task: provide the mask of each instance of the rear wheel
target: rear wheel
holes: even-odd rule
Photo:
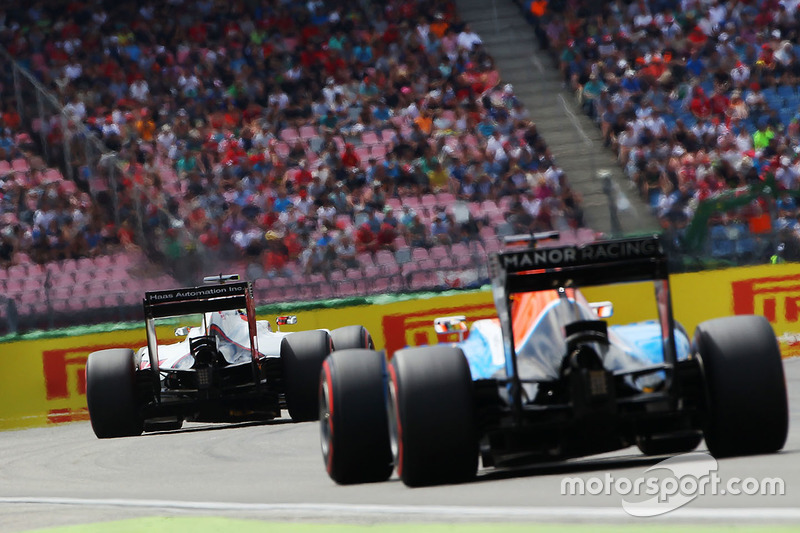
[[[323,362],[332,350],[332,343],[331,338],[327,331],[319,330],[292,333],[284,338],[281,344],[281,354],[285,397],[288,411],[291,418],[296,422],[316,420],[319,415],[319,402],[318,398],[320,374]]]
[[[108,349],[91,353],[87,359],[86,370],[87,402],[92,428],[98,438],[108,438],[140,435],[143,430],[143,421],[137,401],[136,376],[134,353],[131,349]]]
[[[352,325],[339,328],[332,330],[330,334],[333,342],[334,350],[363,349],[374,350],[374,344],[371,336],[366,328],[360,325]]]
[[[398,474],[406,485],[417,486],[467,481],[476,475],[478,456],[478,433],[476,428],[471,376],[468,364],[461,350],[453,347],[440,345],[404,349],[396,352],[389,368],[389,422],[391,442]]]
[[[721,318],[702,322],[695,331],[694,349],[702,363],[706,385],[708,405],[704,431],[705,440],[709,450],[715,457],[775,452],[784,446],[788,431],[788,405],[785,379],[780,351],[773,329],[764,317],[747,315]]]
[[[328,474],[336,483],[345,484],[384,481],[389,478],[393,469],[385,396],[385,360],[382,353],[363,349],[351,349],[332,353],[323,364],[320,388],[320,431],[322,452]]]

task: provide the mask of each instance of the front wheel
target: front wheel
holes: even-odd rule
[[[406,486],[418,486],[462,482],[472,479],[476,475],[478,460],[478,433],[476,424],[471,374],[467,361],[461,350],[450,346],[439,345],[403,349],[396,352],[389,368],[389,424],[392,447],[398,474]]]
[[[141,435],[144,425],[137,401],[136,372],[133,349],[107,349],[91,353],[88,358],[86,368],[87,405],[93,430],[98,438],[109,438]]]
[[[336,350],[323,363],[320,387],[320,431],[322,452],[328,474],[336,483],[345,484],[384,481],[388,479],[393,469],[385,396],[386,363],[383,353],[364,349]]]
[[[710,320],[702,323],[696,329],[693,348],[701,362],[704,373],[708,405],[704,429],[704,435],[709,451],[717,457],[775,452],[784,447],[788,431],[788,406],[786,386],[780,350],[773,329],[763,316],[740,315]]]
[[[332,339],[326,330],[313,330],[293,333],[283,338],[281,345],[281,355],[286,406],[290,416],[296,422],[317,420],[319,413],[318,395],[320,374],[323,362],[332,350]]]

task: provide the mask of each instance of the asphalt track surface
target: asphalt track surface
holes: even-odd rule
[[[323,469],[317,423],[294,424],[285,419],[265,424],[213,425],[189,424],[178,432],[146,434],[138,438],[96,440],[87,422],[0,433],[0,532],[23,531],[38,528],[149,516],[215,516],[282,521],[371,524],[390,522],[514,522],[625,523],[647,524],[646,519],[666,523],[800,525],[800,359],[784,360],[790,403],[790,434],[784,450],[777,454],[719,460],[717,474],[726,481],[732,478],[781,478],[785,485],[785,496],[701,495],[679,509],[654,519],[631,518],[622,511],[620,494],[571,496],[560,494],[564,477],[642,478],[646,469],[665,459],[644,457],[634,448],[600,456],[513,471],[482,470],[476,482],[451,486],[409,489],[395,477],[384,483],[341,487],[332,483]]]

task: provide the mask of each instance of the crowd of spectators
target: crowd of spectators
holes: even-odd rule
[[[700,201],[727,191],[756,186],[774,178],[783,197],[776,226],[757,224],[775,205],[774,200],[757,199],[740,209],[724,209],[709,221],[722,229],[744,228],[744,236],[749,238],[753,232],[788,229],[796,236],[800,212],[794,199],[800,176],[800,96],[796,88],[800,73],[800,48],[797,44],[800,15],[798,0],[647,0],[596,2],[588,0],[541,0],[524,4],[542,46],[549,50],[563,77],[564,85],[574,91],[585,112],[597,122],[606,144],[614,149],[632,184],[649,203],[665,227],[681,234],[693,219]]]
[[[61,101],[72,128],[98,137],[116,155],[122,178],[103,195],[87,195],[104,171],[77,157],[69,173],[77,176],[78,192],[36,178],[5,176],[0,211],[15,222],[4,231],[4,261],[14,261],[14,254],[27,253],[36,261],[83,254],[111,245],[132,247],[149,243],[148,251],[176,261],[190,249],[258,263],[265,275],[353,267],[354,254],[455,243],[488,235],[480,227],[504,222],[511,232],[575,228],[583,225],[580,203],[511,86],[503,83],[479,36],[459,18],[452,0],[328,1],[122,1],[80,0],[26,3],[16,0],[0,5],[0,43]],[[13,142],[0,159],[11,161],[18,157],[25,126],[3,117],[3,129]],[[505,206],[508,211],[493,219],[474,209],[454,209],[457,200]],[[5,114],[14,114],[17,96],[7,76],[2,91]],[[141,230],[146,242],[137,242],[137,207],[143,205]],[[65,135],[56,119],[48,126],[51,136]]]

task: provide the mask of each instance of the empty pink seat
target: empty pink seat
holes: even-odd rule
[[[419,247],[415,247],[412,251],[412,261],[420,261],[424,259],[429,259],[429,253],[427,249]]]
[[[447,248],[444,246],[438,245],[440,246],[435,246],[431,248],[429,254],[430,258],[438,262],[439,262],[450,257],[450,254]]]
[[[451,246],[450,255],[456,257],[464,256],[469,257],[471,253],[467,245],[463,243],[456,243]]]
[[[381,271],[380,267],[373,265],[365,266],[364,275],[366,278],[371,279],[379,278],[381,275]]]
[[[356,259],[362,268],[366,268],[375,266],[372,255],[368,252],[365,252],[357,254]]]
[[[317,131],[315,127],[310,125],[300,126],[299,133],[299,137],[307,141],[313,138],[318,136]]]
[[[289,145],[285,142],[280,142],[280,141],[275,144],[275,151],[278,155],[280,157],[284,158],[288,157],[289,153],[290,153],[290,149]]]
[[[413,196],[412,196],[402,198],[403,205],[408,205],[409,207],[413,209],[418,210],[421,205],[420,201],[417,197]]]
[[[375,253],[374,260],[376,265],[386,265],[395,263],[395,259],[393,254],[387,250],[380,250]]]
[[[499,239],[493,235],[493,236],[484,240],[484,249],[486,254],[496,253],[501,251],[501,247]]]
[[[370,157],[370,151],[369,147],[365,146],[360,146],[355,148],[355,151],[362,163],[366,162]]]
[[[47,184],[60,182],[64,180],[64,177],[58,169],[49,168],[44,171],[41,178],[41,182]]]
[[[437,206],[439,202],[436,196],[432,194],[424,194],[421,199],[421,205],[430,208]]]
[[[357,268],[348,268],[345,272],[345,278],[351,280],[361,280],[363,277],[361,270]]]
[[[382,272],[385,276],[390,277],[400,274],[400,267],[395,261],[390,263],[381,265]]]
[[[410,287],[411,290],[422,290],[435,288],[438,284],[438,277],[433,273],[429,271],[420,271],[415,273],[411,276]]]
[[[401,199],[392,197],[386,200],[386,204],[394,210],[397,211],[401,210],[403,204]]]
[[[437,194],[437,198],[439,203],[439,205],[446,206],[452,205],[456,200],[455,196],[451,193],[441,192]]]
[[[371,146],[379,143],[380,141],[376,133],[372,131],[364,131],[361,135],[361,139],[362,143],[368,146]]]
[[[11,164],[12,169],[17,172],[28,173],[30,170],[30,166],[28,160],[23,158],[19,158],[13,160]]]
[[[381,140],[385,143],[392,143],[395,137],[396,133],[393,129],[385,129],[381,131]]]
[[[377,160],[384,160],[390,148],[385,144],[376,144],[371,146],[371,156]]]
[[[350,297],[357,296],[358,292],[356,284],[353,280],[344,280],[337,283],[337,292],[339,296],[344,297]]]
[[[63,194],[68,195],[74,195],[77,191],[77,187],[74,182],[65,179],[59,182],[59,189]]]
[[[421,259],[418,263],[420,270],[437,270],[437,262],[430,258],[424,258],[426,259]]]
[[[328,299],[334,297],[334,293],[333,289],[329,283],[323,283],[318,286],[318,298],[323,299]]]

